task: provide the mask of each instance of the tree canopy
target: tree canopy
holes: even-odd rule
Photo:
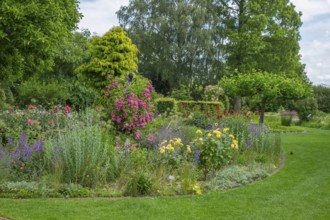
[[[75,30],[82,15],[78,11],[78,0],[31,0],[27,1],[21,0],[2,0],[0,4],[0,43],[1,47],[0,54],[0,82],[12,83],[24,76],[29,76],[35,73],[50,69],[53,65],[53,60],[60,52],[60,45],[70,36],[72,31]]]
[[[199,84],[206,85],[220,79],[222,73],[223,63],[221,52],[222,41],[221,34],[221,28],[218,27],[219,23],[219,18],[211,1],[191,0],[187,1],[183,0],[135,0],[130,2],[128,6],[122,8],[117,12],[120,24],[127,30],[134,43],[138,46],[140,53],[140,72],[146,76],[154,82],[156,90],[168,83],[168,89],[178,88],[182,84]]]
[[[294,5],[287,0],[226,0],[216,1],[194,0],[131,0],[128,6],[122,7],[117,13],[120,25],[124,27],[133,41],[138,46],[140,53],[140,71],[155,82],[156,88],[169,84],[168,89],[176,88],[183,84],[190,85],[195,83],[205,86],[209,84],[216,84],[221,77],[227,73],[232,73],[236,70],[241,73],[248,73],[254,69],[288,76],[301,78],[307,81],[303,66],[300,61],[299,48],[299,29],[302,24],[300,18],[301,14],[296,11]]]
[[[312,89],[310,85],[301,79],[297,78],[289,78],[281,75],[277,75],[272,73],[256,71],[252,71],[249,73],[241,74],[239,73],[235,76],[228,77],[224,77],[220,82],[227,94],[233,97],[235,96],[246,97],[255,97],[259,100],[260,108],[260,116],[259,123],[263,125],[265,106],[266,108],[266,104],[278,100],[291,100],[302,99],[306,97],[312,93]]]

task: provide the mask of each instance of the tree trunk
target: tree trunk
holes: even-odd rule
[[[234,110],[235,112],[239,112],[241,108],[241,98],[240,97],[236,97],[234,103]]]

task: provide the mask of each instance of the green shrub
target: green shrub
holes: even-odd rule
[[[251,183],[257,181],[259,181],[269,176],[268,172],[267,171],[264,166],[264,165],[256,163],[254,163],[247,166],[241,166],[235,165],[227,167],[217,172],[214,178],[207,183],[206,187],[212,191],[223,190],[237,187]]]
[[[218,120],[219,116],[223,114],[224,110],[225,110],[222,102],[214,102],[194,101],[177,101],[177,107],[178,111],[181,115],[186,121],[187,124],[199,127],[205,129],[209,129],[214,123],[218,122]]]
[[[317,86],[313,86],[315,97],[317,99],[318,109],[326,113],[330,113],[330,88],[325,86],[319,85]]]
[[[218,127],[217,129],[209,131],[205,133],[203,131],[199,130],[196,131],[197,138],[193,142],[193,147],[196,152],[195,162],[204,172],[205,176],[211,172],[218,170],[230,162],[233,154],[238,151],[239,147],[239,143],[235,136],[231,133],[229,128],[223,128],[221,131]]]
[[[164,113],[168,113],[172,112],[175,113],[177,109],[176,100],[172,98],[162,98],[155,100],[156,109],[157,113],[161,114]]]
[[[152,190],[152,182],[150,176],[149,178],[149,174],[142,172],[133,172],[130,177],[128,181],[126,190],[125,191],[125,195],[134,196],[148,195]]]
[[[48,108],[54,106],[58,104],[65,104],[65,101],[69,98],[70,94],[67,88],[62,84],[58,82],[54,82],[48,83],[40,82],[35,79],[30,80],[26,81],[21,84],[18,89],[18,96],[17,101],[20,106],[25,106],[31,104],[31,100],[35,103],[33,104],[41,105]]]
[[[308,121],[315,115],[318,108],[317,101],[314,97],[308,97],[308,98],[301,100],[296,101],[294,105],[294,110],[296,110],[298,114],[300,121]]]
[[[291,126],[292,120],[295,115],[296,117],[296,112],[292,111],[283,111],[280,113],[281,117],[281,125],[286,126]]]
[[[189,88],[189,87],[182,85],[181,84],[180,89],[174,89],[171,93],[171,97],[177,100],[192,100],[192,94]]]

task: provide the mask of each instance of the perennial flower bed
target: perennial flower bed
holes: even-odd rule
[[[73,196],[119,196],[200,194],[207,190],[221,190],[219,176],[226,176],[222,172],[228,173],[233,165],[241,167],[258,167],[258,171],[251,175],[251,179],[270,173],[279,162],[281,153],[279,135],[269,133],[266,129],[250,123],[248,118],[244,115],[233,113],[223,113],[220,118],[218,112],[202,123],[194,123],[196,116],[200,117],[204,112],[198,113],[198,108],[193,112],[182,117],[182,113],[172,115],[166,114],[160,115],[154,114],[152,100],[152,85],[147,82],[136,90],[124,83],[110,77],[110,83],[105,86],[104,95],[105,102],[108,107],[103,110],[90,108],[78,113],[69,106],[56,106],[52,109],[46,110],[41,107],[30,105],[24,110],[9,109],[1,112],[0,177],[0,196],[15,197],[24,197],[45,196],[50,197]],[[215,111],[222,111],[216,107]]]

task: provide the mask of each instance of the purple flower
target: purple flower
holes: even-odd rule
[[[34,148],[36,152],[40,154],[43,150],[44,152],[43,144],[44,146],[44,142],[42,141],[38,141],[35,146]]]
[[[13,141],[11,136],[10,136],[7,141],[9,145],[13,145]]]
[[[250,123],[250,129],[253,134],[257,134],[258,130],[258,125],[253,123]]]
[[[22,132],[20,137],[19,140],[19,147],[22,148],[27,148],[28,146],[27,142],[27,138],[24,133],[25,132]]]
[[[23,156],[28,157],[26,158],[30,158],[32,155],[32,149],[28,147],[26,147],[25,149],[24,147],[24,152]]]

